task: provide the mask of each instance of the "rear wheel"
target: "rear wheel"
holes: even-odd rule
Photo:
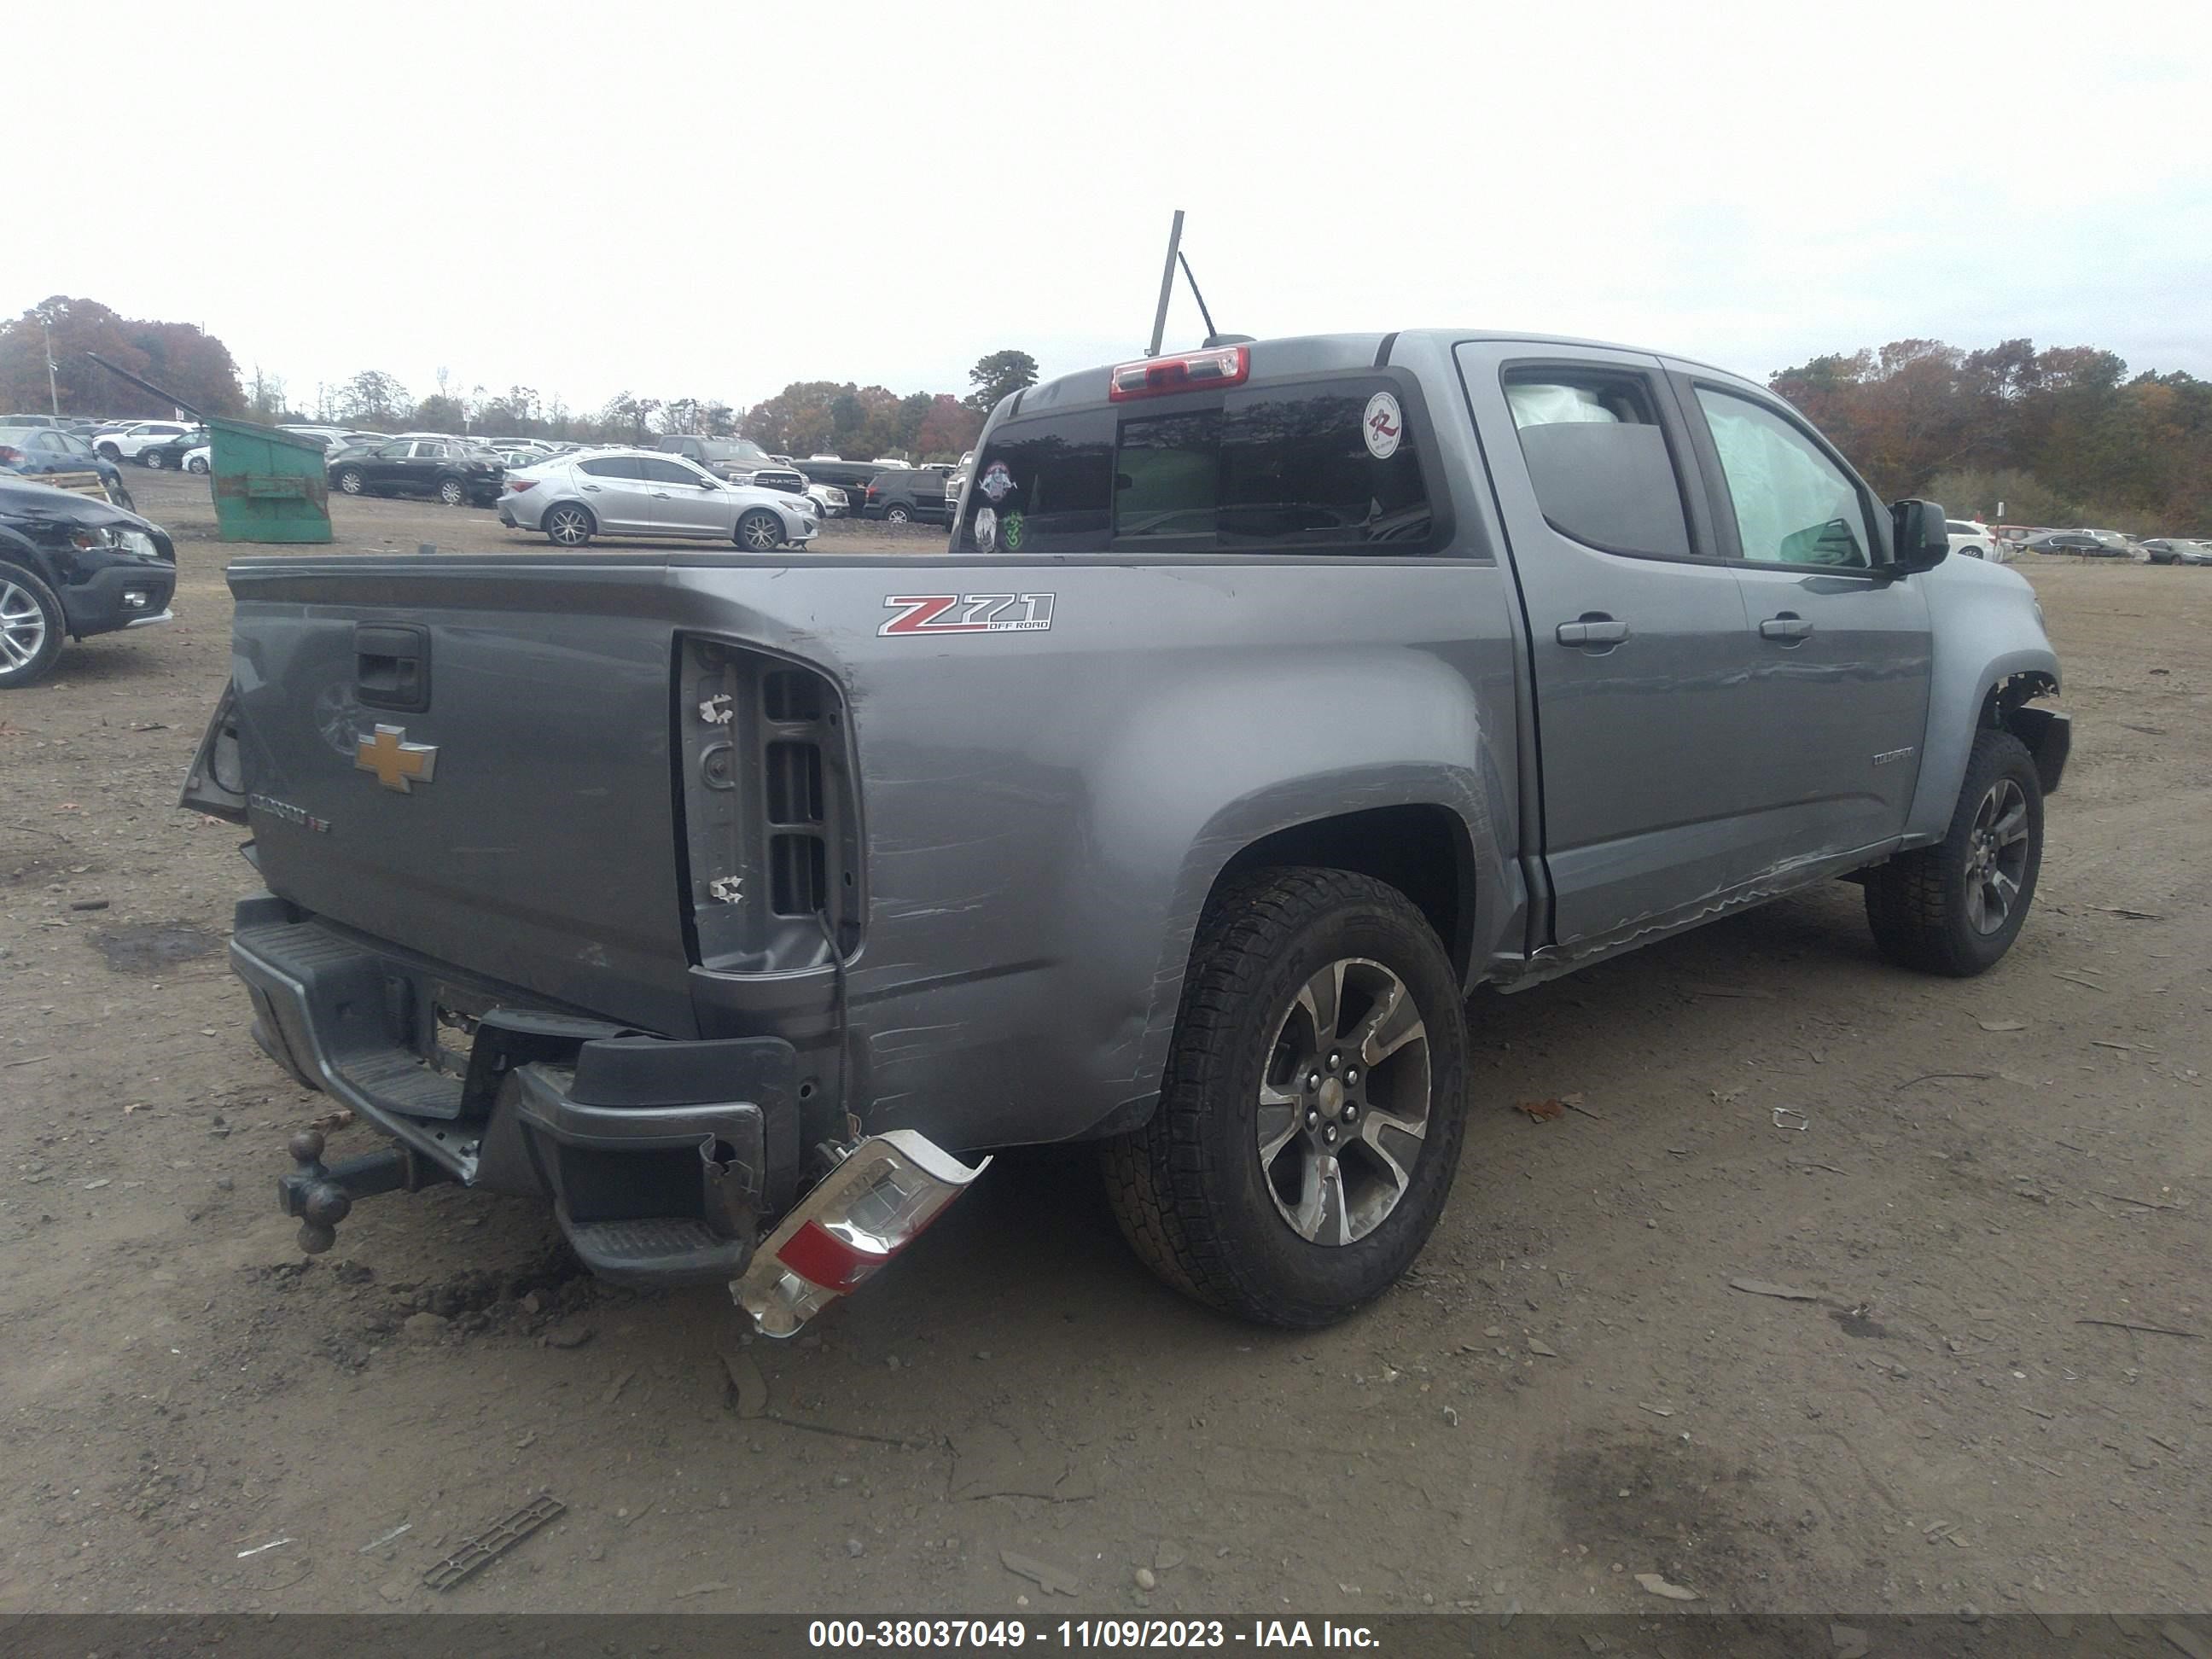
[[[346,495],[357,496],[363,493],[366,486],[365,475],[357,468],[348,467],[341,470],[337,480],[339,489]]]
[[[561,503],[549,509],[544,518],[542,527],[550,541],[559,546],[568,548],[582,547],[592,538],[595,527],[591,515],[586,508],[575,503]]]
[[[747,550],[759,552],[773,550],[786,540],[784,526],[780,518],[769,509],[760,508],[746,512],[736,523],[733,539]]]
[[[457,507],[465,504],[466,498],[466,488],[464,481],[457,477],[448,477],[441,480],[437,485],[436,495],[441,502],[450,507]]]
[[[1461,991],[1441,942],[1403,894],[1370,878],[1336,870],[1297,867],[1262,871],[1234,881],[1209,904],[1193,951],[1159,1104],[1144,1128],[1103,1144],[1102,1163],[1116,1219],[1138,1256],[1169,1283],[1217,1309],[1261,1322],[1308,1328],[1340,1319],[1391,1285],[1417,1255],[1440,1217],[1455,1173],[1465,1121],[1466,1041]]]
[[[119,462],[122,458],[118,446],[112,441],[105,441],[96,446],[96,453],[111,462]]]
[[[42,579],[22,567],[0,562],[0,690],[30,684],[49,671],[62,648],[66,623],[58,598]]]
[[[910,521],[913,515],[908,507],[902,503],[893,503],[885,509],[884,515],[885,522],[895,525],[903,525]]]
[[[162,454],[159,450],[150,448],[141,452],[138,459],[143,465],[151,470],[161,471],[164,465]]]
[[[1899,856],[1869,873],[1865,885],[1866,914],[1877,945],[1890,960],[1920,971],[1962,977],[1980,974],[2002,958],[2024,924],[2039,878],[2043,838],[2043,800],[2033,760],[2021,741],[2006,731],[1982,730],[1976,737],[1962,790],[1943,842]]]

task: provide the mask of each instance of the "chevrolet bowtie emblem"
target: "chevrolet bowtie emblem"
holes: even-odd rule
[[[373,773],[383,787],[410,793],[414,782],[433,782],[438,750],[435,745],[404,742],[404,726],[376,725],[373,738],[358,740],[356,769]]]

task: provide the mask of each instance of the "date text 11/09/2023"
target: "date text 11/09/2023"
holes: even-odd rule
[[[1315,1648],[1375,1650],[1380,1645],[1376,1633],[1365,1626],[1297,1619],[1261,1620],[1097,1619],[1049,1620],[1014,1619],[842,1620],[814,1620],[808,1625],[808,1645],[814,1649],[1018,1648],[1031,1644],[1075,1649],[1218,1649],[1237,1645],[1259,1649]]]

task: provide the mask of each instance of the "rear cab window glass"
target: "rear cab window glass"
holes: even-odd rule
[[[1549,526],[1564,536],[1607,552],[1686,558],[1692,552],[1680,477],[1670,453],[1650,384],[1641,376],[1620,371],[1544,367],[1507,370],[1503,387],[1539,505]]]
[[[1015,418],[1001,424],[974,463],[957,544],[976,551],[1221,553],[1310,552],[1405,554],[1425,551],[1433,538],[1434,519],[1409,397],[1395,379],[1377,374],[1244,386],[1208,398],[1164,399]],[[1387,435],[1370,440],[1364,427],[1376,393],[1388,392]]]
[[[1872,564],[1866,506],[1856,484],[1810,438],[1778,412],[1744,397],[1700,385],[1696,393],[1718,457],[1745,561],[1865,569]]]

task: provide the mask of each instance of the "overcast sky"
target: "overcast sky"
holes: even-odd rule
[[[1219,326],[1255,335],[1459,324],[1619,338],[1677,350],[1759,376],[1818,353],[1923,336],[1973,347],[2012,336],[2114,349],[2134,367],[2212,372],[2212,7],[2082,4],[1459,6],[1091,4],[507,6],[117,2],[41,36],[54,72],[11,76],[15,204],[0,234],[0,315],[61,291],[132,314],[199,322],[311,404],[316,385],[374,367],[427,395],[441,365],[457,392],[524,383],[584,410],[622,391],[754,403],[801,377],[962,392],[975,359],[1002,346],[1030,350],[1048,374],[1142,351],[1172,209],[1188,210],[1185,244]],[[1203,331],[1180,289],[1168,339],[1193,344]]]

